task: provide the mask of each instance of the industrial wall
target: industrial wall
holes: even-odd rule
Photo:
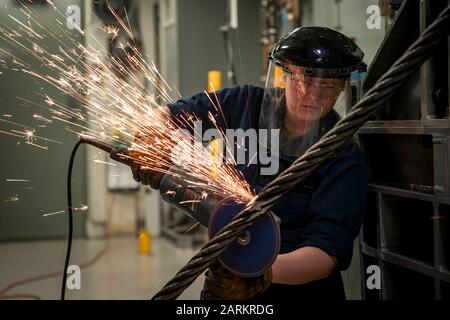
[[[77,136],[66,130],[66,126],[58,121],[47,126],[32,115],[43,115],[46,110],[36,104],[45,105],[46,93],[55,100],[74,108],[78,106],[76,102],[70,100],[55,89],[41,81],[37,81],[30,76],[19,71],[2,69],[0,79],[1,97],[0,119],[24,125],[22,132],[29,126],[37,129],[33,135],[49,138],[58,142],[51,142],[36,138],[35,143],[48,148],[48,150],[27,144],[25,140],[4,135],[0,135],[1,156],[0,161],[0,240],[50,239],[67,236],[67,215],[62,213],[44,217],[45,214],[67,210],[66,177],[70,153],[76,141]],[[79,151],[74,169],[73,182],[74,205],[86,204],[85,154],[83,149]],[[8,15],[20,17],[19,6],[10,0],[0,0],[0,8],[8,8],[8,10],[0,9],[0,21],[7,26],[17,25]],[[30,63],[33,70],[43,70],[43,66],[34,59],[23,55],[15,48],[0,40],[0,47]],[[48,4],[40,8],[36,6],[31,7],[43,21],[54,21],[54,11]],[[74,233],[77,237],[85,234],[85,214],[76,215]],[[82,0],[62,0],[56,2],[57,8],[64,13],[69,4],[83,6]],[[13,65],[12,58],[4,52],[0,52],[0,60],[4,60],[6,64]],[[21,132],[21,128],[2,121],[2,128],[6,130],[15,129]],[[57,50],[57,42],[49,38],[46,42],[48,47]],[[65,32],[81,41],[77,31],[65,29]],[[61,38],[62,43],[69,41],[65,38]],[[26,100],[35,102],[29,104]]]
[[[217,70],[222,72],[222,88],[232,85],[227,79],[227,62],[225,50],[225,43],[220,28],[228,22],[227,13],[227,0],[212,1],[208,0],[185,0],[181,1],[167,0],[160,1],[161,7],[160,52],[159,50],[161,72],[169,84],[173,86],[172,98],[177,99],[180,95],[186,97],[207,89],[207,73],[211,70]],[[237,80],[239,84],[248,83],[260,85],[261,69],[261,58],[260,31],[259,0],[238,1],[239,29],[231,32],[230,39],[232,43]]]
[[[302,26],[322,26],[331,28],[341,32],[352,38],[354,38],[357,44],[361,47],[365,54],[365,62],[369,65],[376,53],[384,37],[386,29],[388,28],[389,18],[385,17],[381,17],[380,29],[369,29],[366,24],[367,20],[371,14],[367,13],[368,7],[372,5],[379,5],[381,1],[375,0],[313,0],[301,1],[303,3],[302,12]]]

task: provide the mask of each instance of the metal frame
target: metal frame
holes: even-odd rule
[[[376,177],[369,183],[369,196],[371,201],[367,202],[367,214],[376,216],[366,216],[360,235],[361,265],[361,291],[363,299],[398,299],[409,297],[440,299],[450,299],[450,173],[450,118],[448,114],[448,100],[446,115],[439,118],[433,117],[432,113],[435,108],[431,93],[432,87],[438,76],[442,76],[442,70],[438,70],[440,65],[447,65],[447,85],[450,90],[448,75],[450,68],[449,51],[450,41],[442,47],[447,50],[447,61],[442,61],[443,53],[439,52],[422,66],[419,74],[420,102],[420,119],[389,120],[383,119],[383,115],[377,116],[376,121],[370,121],[358,132],[364,148],[364,139],[370,135],[432,135],[433,155],[434,192],[430,193],[410,190],[374,182]],[[403,40],[399,35],[422,32],[434,17],[446,6],[450,4],[449,0],[432,1],[428,0],[405,0],[372,65],[365,82],[366,91],[390,65],[389,61],[397,58],[411,39],[406,35]],[[389,250],[389,240],[384,235],[388,232],[395,236],[401,230],[392,225],[388,231],[384,229],[386,215],[396,215],[394,219],[401,219],[400,214],[409,218],[402,221],[410,228],[414,227],[413,219],[417,219],[417,212],[411,211],[408,216],[403,212],[386,209],[387,200],[393,196],[406,203],[414,199],[430,203],[430,219],[432,219],[432,230],[428,231],[433,243],[432,261],[426,262],[410,256]],[[380,266],[382,280],[380,291],[366,289],[366,266],[376,262]],[[405,108],[409,107],[398,100],[392,107]],[[404,98],[414,93],[404,90],[398,94]],[[418,237],[423,236],[423,229],[417,228],[414,232]],[[409,287],[399,288],[408,276]],[[418,9],[420,21],[413,21]],[[417,169],[422,165],[417,162]],[[377,161],[373,157],[370,161]]]

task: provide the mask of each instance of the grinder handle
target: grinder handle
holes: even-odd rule
[[[110,154],[111,158],[114,160],[129,166],[131,165],[131,159],[129,158],[133,157],[133,158],[138,156],[138,152],[134,150],[130,150],[124,146],[122,151],[123,155],[119,153],[112,157],[112,153],[114,149],[117,149],[115,147],[107,143],[103,142],[91,137],[84,135],[80,135],[79,139],[83,143],[85,143],[91,145],[100,149]]]
[[[112,145],[106,143],[93,138],[85,135],[80,135],[79,139],[84,143],[94,146],[108,153],[111,153],[114,148]]]

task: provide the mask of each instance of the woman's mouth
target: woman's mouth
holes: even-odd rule
[[[303,104],[299,106],[302,108],[316,110],[320,109],[319,107],[311,105],[307,105]]]

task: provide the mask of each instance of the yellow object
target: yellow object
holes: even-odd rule
[[[210,146],[210,151],[211,157],[217,160],[218,161],[220,161],[220,157],[222,152],[222,140],[220,139],[214,139],[209,142]]]
[[[222,84],[221,81],[221,77],[222,73],[219,71],[209,71],[208,74],[208,92],[213,92],[221,89]]]
[[[274,84],[273,82],[274,87],[283,89],[285,86],[284,82],[282,79],[283,74],[283,70],[281,67],[277,66],[275,66],[274,75],[274,79],[273,77]]]
[[[222,154],[222,140],[220,139],[214,139],[209,142],[210,150],[211,161],[210,166],[210,173],[212,178],[217,179],[218,177],[218,165],[220,165]]]
[[[130,136],[125,128],[114,127],[111,132],[111,144],[116,147],[120,145],[129,146],[131,146],[129,136]]]
[[[145,231],[140,231],[139,234],[138,238],[139,240],[139,251],[141,255],[146,255],[151,253],[151,235],[149,232]]]
[[[119,140],[121,137],[121,132],[120,128],[113,128],[112,131],[112,137],[115,139]]]

